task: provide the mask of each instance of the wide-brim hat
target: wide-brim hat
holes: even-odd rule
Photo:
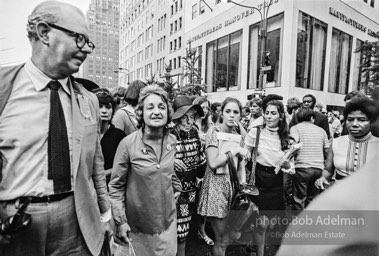
[[[172,118],[173,120],[181,118],[181,117],[191,109],[195,109],[196,110],[198,115],[203,116],[204,114],[203,110],[202,110],[201,106],[192,104],[192,99],[187,96],[183,95],[180,95],[176,97],[173,104],[174,112]]]

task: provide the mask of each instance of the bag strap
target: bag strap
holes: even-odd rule
[[[250,173],[248,180],[248,183],[254,185],[255,185],[255,170],[257,161],[256,160],[258,149],[259,142],[261,130],[261,127],[260,126],[256,127],[257,131],[256,132],[256,136],[255,145],[253,150],[252,159],[251,157],[252,165]]]
[[[239,190],[239,182],[238,178],[237,169],[234,163],[233,157],[230,151],[226,152],[227,159],[227,163],[229,168],[229,173],[232,190],[232,197],[233,199],[238,192]],[[232,207],[233,203],[233,201],[231,205]]]
[[[125,109],[121,109],[125,111],[128,117],[130,122],[136,131],[137,130],[138,130],[136,126],[135,125],[135,124],[131,118],[129,114],[129,113],[130,112]]]

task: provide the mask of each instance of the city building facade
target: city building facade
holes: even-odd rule
[[[95,49],[93,53],[89,55],[83,65],[83,77],[92,81],[99,85],[100,87],[112,89],[118,85],[118,72],[119,64],[119,0],[91,0],[91,3],[87,12],[86,16],[89,26],[89,33],[91,39],[95,45]]]
[[[361,88],[360,83],[362,79],[360,66],[361,54],[354,51],[365,41],[378,41],[377,32],[379,28],[378,4],[373,0],[342,0],[338,1],[288,0],[258,1],[247,0],[243,1],[235,0],[236,3],[256,8],[248,8],[229,3],[224,3],[219,0],[207,1],[212,9],[206,9],[200,16],[199,7],[203,1],[195,0],[187,0],[184,8],[192,10],[192,15],[187,14],[185,24],[185,41],[190,43],[191,47],[203,49],[201,62],[203,82],[208,86],[208,96],[211,101],[221,101],[228,96],[238,97],[243,102],[247,102],[247,96],[256,93],[275,93],[283,96],[286,103],[287,98],[296,97],[300,99],[306,94],[311,93],[325,106],[332,108],[345,105],[343,99],[347,92]],[[262,12],[268,8],[267,18],[267,37],[266,50],[269,54],[268,67],[264,67],[263,88],[259,88],[259,78],[261,67],[262,48],[262,19],[257,9]]]

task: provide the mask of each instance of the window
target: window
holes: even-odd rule
[[[182,27],[182,17],[180,17],[179,20],[179,31]]]
[[[329,86],[328,91],[333,93],[346,94],[348,93],[348,88],[350,71],[350,67],[352,47],[352,36],[349,35],[333,27],[332,37],[331,50],[330,60],[329,75]]]
[[[181,46],[182,38],[180,37],[179,36],[178,42],[179,42],[178,47],[180,50]]]
[[[197,4],[194,4],[192,7],[192,19],[195,19],[197,16],[197,7],[198,9]]]
[[[360,86],[361,82],[367,83],[365,78],[367,77],[365,76],[362,77],[362,72],[361,63],[363,62],[364,58],[364,56],[362,56],[361,52],[356,52],[354,58],[354,68],[353,73],[352,90],[358,90],[362,87]],[[363,43],[364,42],[358,39],[357,38],[356,46],[355,48],[357,49],[361,47]]]
[[[171,17],[173,15],[174,11],[174,7],[175,6],[171,5]]]
[[[280,87],[280,63],[281,39],[283,17],[283,13],[275,16],[268,19],[268,27],[266,47],[266,52],[269,52],[271,62],[268,70],[261,73],[263,74],[262,80],[263,87]],[[248,89],[254,89],[259,88],[259,82],[261,71],[262,43],[260,35],[260,23],[250,26],[249,45],[248,70]],[[266,81],[266,84],[263,84],[263,81]]]
[[[370,6],[374,8],[375,2],[375,0],[371,0],[370,5]]]
[[[297,41],[296,70],[296,87],[300,87],[305,88],[322,91],[324,78],[325,64],[327,28],[326,24],[304,13],[300,12],[299,19]]]
[[[206,66],[206,83],[212,85],[211,91],[224,91],[235,90],[239,89],[240,71],[240,64],[241,47],[240,47],[242,36],[242,29],[236,32],[223,37],[211,42],[207,44],[206,55],[207,53]]]
[[[181,57],[179,55],[178,60],[178,68],[182,67],[181,66]]]

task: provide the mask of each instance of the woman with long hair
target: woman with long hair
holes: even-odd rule
[[[284,200],[283,171],[276,174],[274,170],[281,160],[285,153],[284,151],[288,148],[289,134],[285,116],[285,110],[282,102],[277,100],[272,100],[265,105],[263,111],[264,125],[260,128],[252,128],[247,135],[245,139],[245,148],[251,152],[257,150],[255,174],[255,185],[259,190],[259,194],[254,202],[256,203],[259,209],[259,215],[256,222],[258,224],[253,231],[253,239],[257,250],[257,256],[264,256],[264,250],[266,231],[268,227],[268,223],[272,223],[272,220],[278,217],[270,211],[277,211],[284,210]],[[260,133],[258,141],[258,146],[255,150],[258,129],[260,129]]]
[[[229,173],[217,174],[216,170],[227,166],[227,157],[226,153],[221,151],[221,145],[218,135],[222,133],[237,134],[236,125],[240,119],[242,106],[238,99],[229,97],[224,100],[221,107],[223,123],[218,126],[212,126],[208,131],[206,137],[206,153],[207,165],[203,185],[201,189],[198,210],[199,215],[206,216],[210,223],[215,234],[214,246],[212,248],[213,256],[224,256],[229,242],[229,230],[227,225],[232,199],[232,190]],[[249,152],[241,146],[229,149],[232,157],[241,157],[245,159],[249,157]],[[240,141],[242,146],[243,140]]]

